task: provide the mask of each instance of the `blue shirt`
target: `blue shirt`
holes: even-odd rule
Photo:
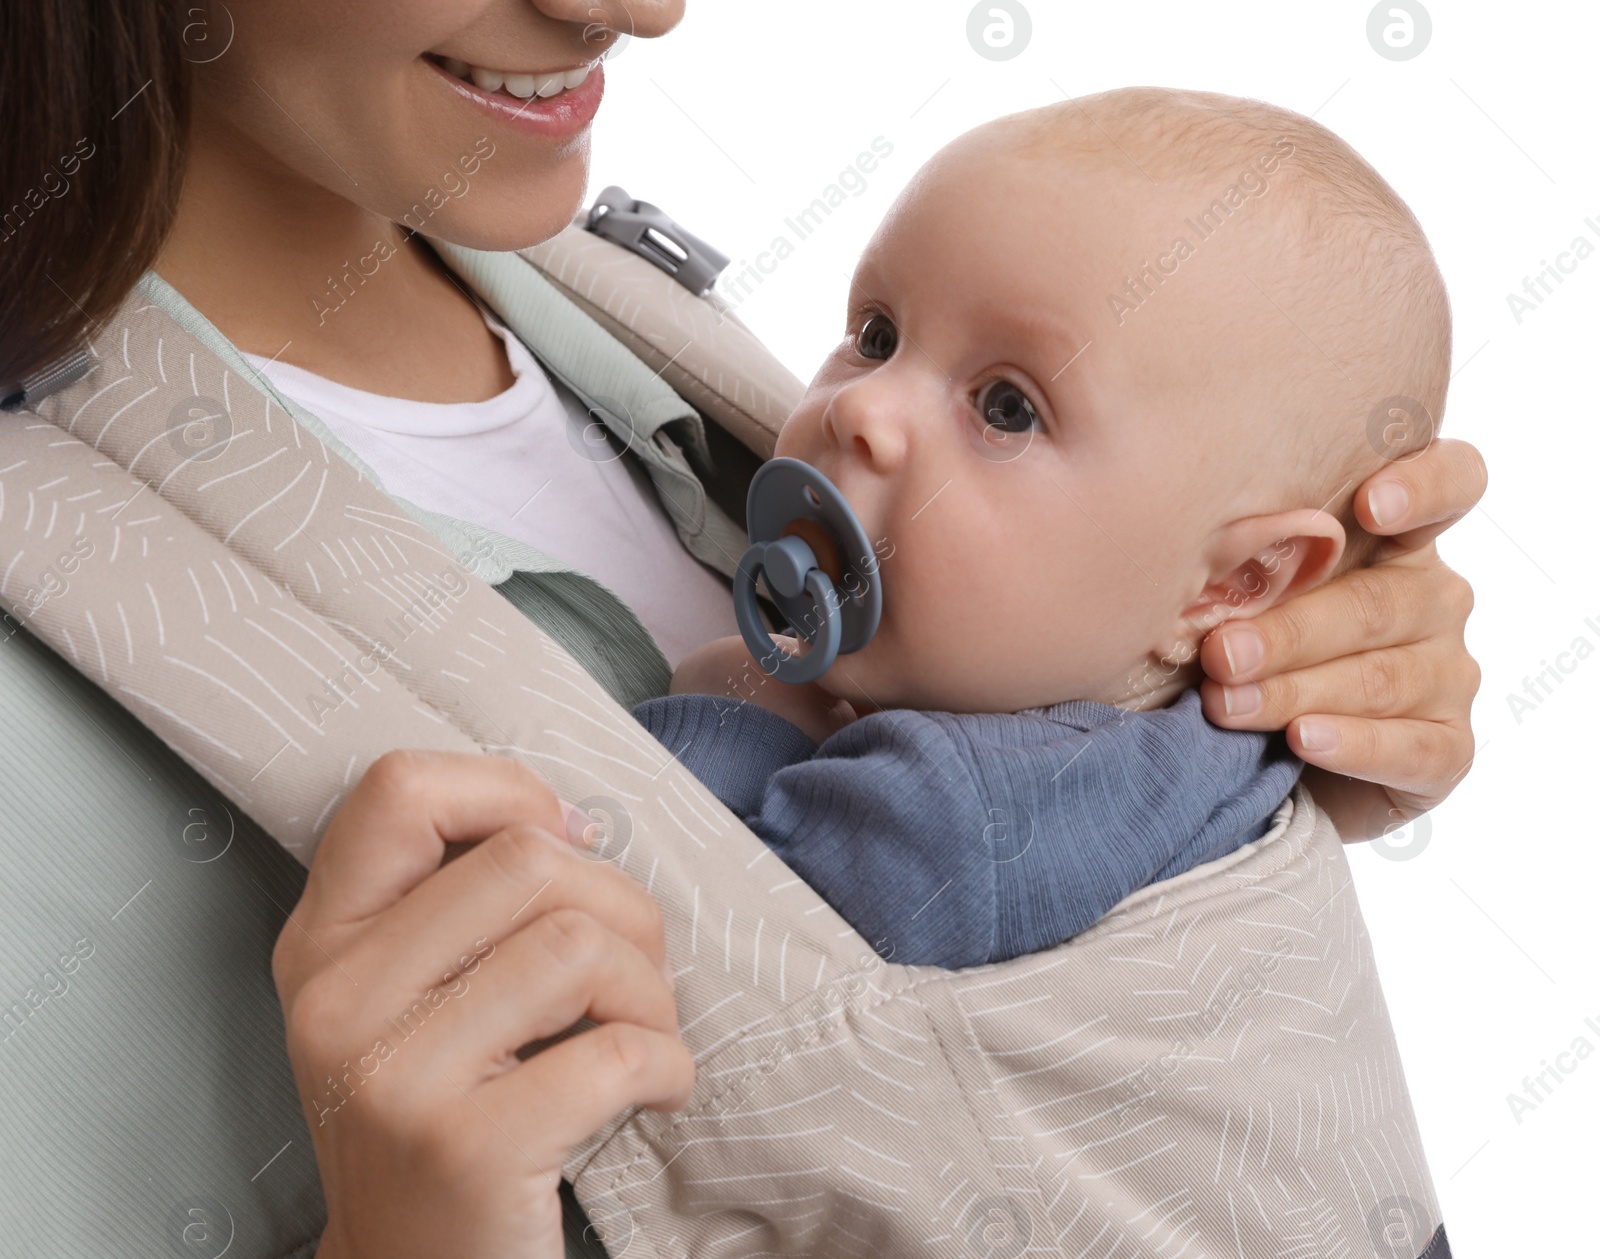
[[[1050,947],[1088,928],[1131,892],[1226,854],[1261,836],[1303,768],[1280,736],[1222,730],[1204,720],[1198,691],[1188,691],[1167,709],[1135,712],[1085,700],[1009,714],[957,714],[896,709],[863,716],[819,745],[790,722],[748,702],[710,695],[673,695],[643,702],[633,715],[883,955],[899,962],[956,968],[1003,960]]]

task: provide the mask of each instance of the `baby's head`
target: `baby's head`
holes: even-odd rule
[[[1194,675],[1195,644],[1223,618],[1252,616],[1372,556],[1379,541],[1359,528],[1351,506],[1354,489],[1385,462],[1420,449],[1436,431],[1448,381],[1450,322],[1444,285],[1419,225],[1399,197],[1350,147],[1312,120],[1256,101],[1158,89],[1125,89],[1004,118],[960,137],[919,171],[872,238],[853,279],[846,333],[780,435],[776,452],[815,464],[847,496],[884,561],[881,628],[865,650],[839,658],[822,680],[829,691],[884,707],[1006,712],[1080,697],[1134,706],[1168,702]]]

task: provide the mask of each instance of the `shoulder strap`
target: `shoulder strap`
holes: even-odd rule
[[[778,430],[804,392],[804,383],[782,365],[713,291],[699,297],[646,259],[574,223],[554,238],[520,252],[560,290],[653,369],[686,400],[762,458],[770,457]]]

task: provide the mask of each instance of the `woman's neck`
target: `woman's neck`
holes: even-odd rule
[[[177,219],[154,269],[240,348],[372,392],[430,402],[478,401],[502,392],[514,382],[503,346],[484,324],[469,294],[419,237],[277,162],[244,138],[196,116]]]

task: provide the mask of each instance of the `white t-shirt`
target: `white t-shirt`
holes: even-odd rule
[[[505,344],[516,382],[502,394],[481,402],[438,404],[385,396],[351,388],[292,365],[244,355],[277,389],[311,411],[378,474],[387,490],[422,507],[480,525],[528,544],[604,584],[637,614],[674,668],[688,651],[713,638],[738,632],[729,587],[723,578],[691,556],[683,546],[643,467],[603,440],[603,430],[577,397],[551,380],[514,334],[485,312],[486,323]]]

